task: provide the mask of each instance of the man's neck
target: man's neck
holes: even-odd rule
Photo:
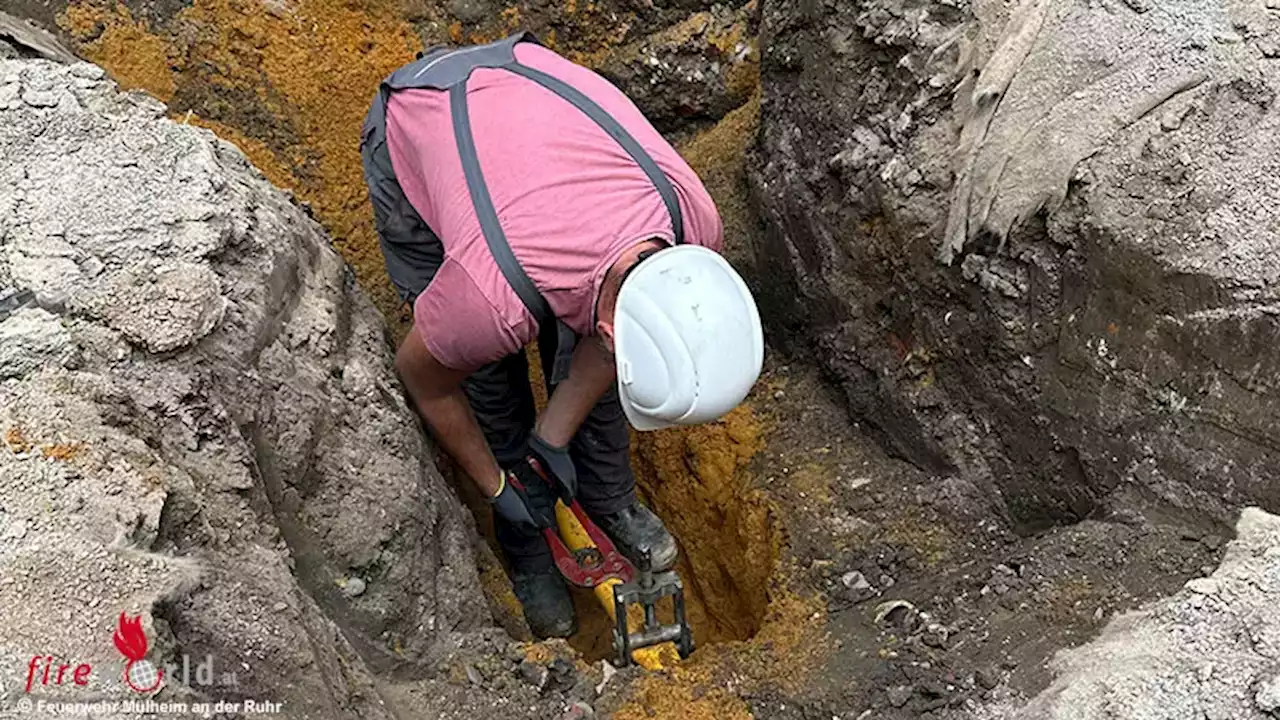
[[[598,322],[613,323],[616,304],[622,281],[628,272],[639,260],[641,254],[649,250],[661,249],[667,245],[665,241],[658,239],[651,239],[636,244],[626,249],[606,272],[597,300],[595,316]]]

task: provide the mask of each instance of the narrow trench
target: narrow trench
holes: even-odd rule
[[[759,448],[758,430],[748,415],[736,412],[718,424],[633,435],[633,466],[636,471],[638,496],[658,514],[677,540],[681,551],[677,569],[685,588],[689,620],[698,647],[752,638],[761,627],[768,602],[768,580],[777,562],[781,539],[764,498],[748,491],[746,465]],[[570,642],[590,661],[612,655],[610,619],[589,592],[578,593],[580,631]]]
[[[782,534],[763,494],[750,488],[748,465],[762,447],[761,428],[746,408],[734,411],[717,423],[645,433],[632,432],[632,465],[637,478],[637,495],[662,519],[681,549],[677,570],[684,586],[687,614],[698,650],[723,642],[750,640],[761,627],[768,604],[768,582],[778,562]],[[590,590],[571,587],[580,629],[568,642],[590,662],[613,657],[611,619]],[[482,585],[499,624],[511,631],[517,626],[512,617],[520,611],[501,565],[490,567],[481,559]],[[491,513],[470,482],[443,458],[438,462],[476,518],[478,528],[494,555],[502,557],[493,535]],[[546,400],[535,348],[530,349],[531,382],[540,411]],[[660,617],[669,618],[669,604],[660,605]]]

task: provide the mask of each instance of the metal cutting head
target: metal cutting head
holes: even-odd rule
[[[615,619],[614,642],[618,666],[625,667],[632,662],[631,653],[635,650],[673,641],[681,658],[686,658],[694,651],[694,641],[686,617],[682,581],[674,571],[652,572],[648,548],[641,550],[637,565],[637,577],[632,581],[614,586]],[[659,623],[657,616],[657,604],[663,597],[671,597],[674,619],[672,623]],[[644,625],[639,631],[630,632],[628,626],[628,610],[635,605],[643,607]]]

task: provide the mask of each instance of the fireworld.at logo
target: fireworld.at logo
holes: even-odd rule
[[[165,673],[164,669],[158,669],[149,661],[145,659],[148,648],[148,641],[141,625],[140,617],[128,618],[123,611],[119,617],[118,625],[113,635],[113,642],[118,651],[125,657],[126,661],[123,673],[123,681],[128,688],[140,694],[150,694],[156,692],[163,686]]]
[[[112,636],[113,644],[125,660],[122,676],[123,684],[133,692],[142,695],[151,695],[159,691],[167,682],[189,687],[195,685],[233,687],[239,685],[235,672],[215,673],[213,657],[209,654],[195,664],[188,654],[182,654],[180,663],[168,663],[159,668],[146,659],[149,643],[141,622],[141,616],[129,616],[122,611]],[[25,690],[29,694],[36,687],[88,686],[93,678],[93,667],[88,663],[58,663],[53,655],[33,655],[28,663]]]

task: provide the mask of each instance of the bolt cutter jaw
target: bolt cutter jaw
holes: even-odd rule
[[[625,583],[631,581],[634,576],[634,568],[618,550],[612,541],[590,518],[575,498],[570,498],[566,500],[558,483],[552,479],[536,458],[530,457],[527,461],[537,476],[547,483],[561,498],[560,502],[564,504],[582,526],[593,546],[571,551],[554,528],[543,528],[543,535],[551,550],[556,567],[570,584],[585,588],[593,588],[611,579]]]

